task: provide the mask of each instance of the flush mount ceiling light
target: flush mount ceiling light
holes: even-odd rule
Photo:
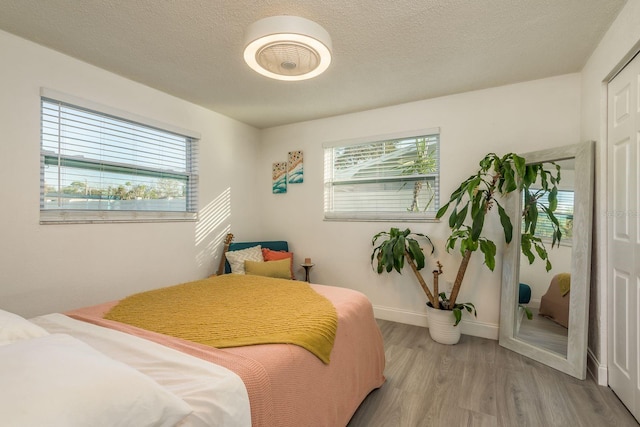
[[[290,81],[304,80],[318,76],[329,67],[331,60],[331,38],[325,29],[316,23],[304,18],[293,16],[274,16],[258,20],[246,29],[245,36],[245,43],[244,58],[246,63],[257,72],[263,75],[274,79]]]

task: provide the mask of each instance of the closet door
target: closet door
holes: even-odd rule
[[[609,265],[608,276],[609,308],[608,323],[609,385],[636,418],[640,420],[640,373],[638,367],[639,356],[640,284],[640,209],[638,193],[640,177],[639,173],[640,139],[640,56],[636,56],[608,85],[608,204]]]

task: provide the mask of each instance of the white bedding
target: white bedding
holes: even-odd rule
[[[50,333],[61,333],[70,335],[89,345],[110,358],[125,363],[151,378],[192,407],[193,411],[179,426],[206,426],[247,427],[251,425],[251,417],[248,394],[240,377],[228,369],[141,338],[76,320],[60,314],[48,314],[30,320]]]

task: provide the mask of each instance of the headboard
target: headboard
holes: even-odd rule
[[[276,251],[288,251],[288,241],[266,241],[244,242],[232,242],[234,235],[230,233],[225,237],[225,243],[217,275],[225,274],[229,274],[231,270],[230,266],[224,254],[229,251],[240,250],[259,245],[263,248],[270,249]]]

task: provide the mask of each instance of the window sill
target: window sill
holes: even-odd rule
[[[425,223],[437,223],[441,221],[434,216],[422,216],[418,217],[402,216],[393,217],[359,216],[351,216],[333,215],[329,216],[325,215],[324,221],[331,222],[397,222],[418,223],[416,222]]]
[[[194,212],[165,212],[143,211],[104,211],[60,210],[40,210],[40,225],[74,224],[113,223],[142,223],[165,222],[194,222],[198,220],[198,215]]]

